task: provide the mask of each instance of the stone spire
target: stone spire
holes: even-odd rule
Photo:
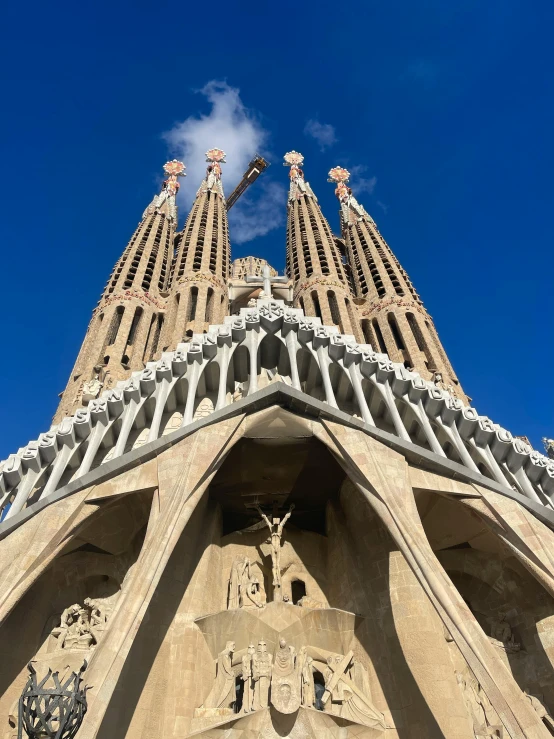
[[[303,156],[294,151],[285,154],[285,165],[290,167],[290,187],[288,200],[287,237],[287,272],[294,281],[294,305],[302,307],[307,315],[320,317],[325,325],[336,325],[344,334],[355,334],[357,339],[361,341],[356,314],[341,253],[309,183],[305,181],[302,168]]]
[[[354,197],[351,188],[347,185],[350,173],[342,167],[335,167],[329,171],[329,181],[336,184],[335,193],[340,203],[341,227],[352,271],[361,331],[365,342],[371,344],[376,351],[386,352],[394,362],[401,362],[417,371],[423,378],[433,380],[440,386],[455,391],[456,396],[466,399],[456,375],[441,343],[432,320],[408,276],[381,235],[374,220]]]
[[[222,322],[227,312],[227,284],[230,266],[230,248],[226,205],[221,178],[221,164],[225,162],[225,154],[221,149],[213,148],[205,153],[208,164],[205,178],[201,184],[182,232],[177,235],[175,258],[172,265],[167,313],[162,342],[164,349],[173,349],[180,342],[196,333],[206,332],[210,324]]]
[[[83,344],[54,418],[55,423],[99,394],[102,389],[106,389],[128,376],[131,370],[142,369],[157,351],[163,317],[169,270],[177,219],[175,199],[179,188],[178,178],[184,175],[185,164],[176,160],[164,164],[166,176],[160,194],[155,196],[144,212],[142,218],[121,257],[114,267],[101,298],[93,313]]]

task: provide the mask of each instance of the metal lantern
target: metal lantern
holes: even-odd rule
[[[49,669],[47,675],[38,683],[36,671],[30,662],[28,666],[29,678],[19,700],[19,716],[18,739],[22,739],[23,731],[32,739],[73,739],[80,727],[87,709],[86,694],[87,688],[82,688],[82,674],[88,665],[85,659],[78,673],[72,672],[65,682],[61,683],[58,672],[53,672]]]

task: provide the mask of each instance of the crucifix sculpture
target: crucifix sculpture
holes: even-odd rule
[[[281,540],[285,524],[290,517],[295,506],[291,504],[289,511],[282,520],[277,515],[276,509],[272,516],[272,521],[263,513],[259,505],[255,506],[268,527],[271,535],[271,547],[272,569],[274,593],[274,601],[282,601],[282,589],[280,559],[281,547]]]
[[[272,298],[272,284],[286,284],[289,280],[289,278],[285,276],[271,276],[271,271],[269,265],[264,264],[261,271],[261,278],[257,276],[246,276],[246,282],[258,286],[262,286],[264,297],[268,298]]]

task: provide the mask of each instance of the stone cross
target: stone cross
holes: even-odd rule
[[[261,279],[257,276],[246,276],[246,282],[258,286],[261,284],[265,297],[272,298],[272,284],[284,284],[288,282],[288,277],[284,276],[278,276],[272,277],[269,265],[265,264],[262,268],[261,275]]]

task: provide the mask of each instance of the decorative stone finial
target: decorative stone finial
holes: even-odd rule
[[[346,183],[350,177],[350,172],[346,169],[340,166],[336,166],[329,171],[328,176],[329,177],[328,181],[337,183],[342,182]]]
[[[186,167],[183,162],[182,162],[175,159],[166,163],[163,168],[168,177],[163,184],[169,196],[176,196],[176,195],[180,187],[177,177],[186,176],[184,171]]]

